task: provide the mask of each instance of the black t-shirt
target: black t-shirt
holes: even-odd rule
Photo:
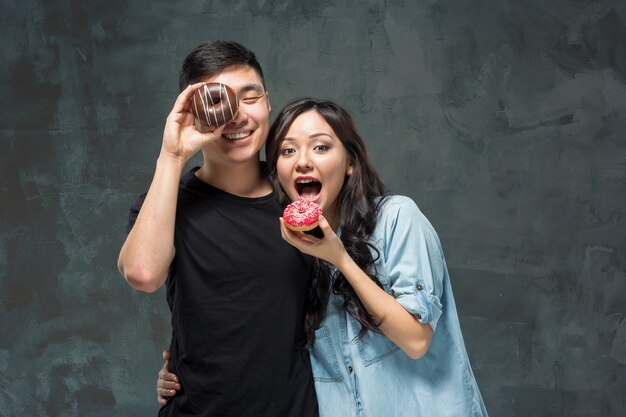
[[[282,240],[278,221],[281,211],[274,194],[258,198],[245,198],[226,193],[199,180],[195,175],[196,168],[181,177],[176,217],[174,242],[176,252],[166,284],[168,304],[172,313],[172,333],[170,370],[179,376],[183,389],[160,410],[159,416],[256,417],[290,417],[317,416],[318,412],[308,352],[302,348],[305,336],[303,325],[304,302],[312,260]],[[128,231],[132,227],[143,201],[142,196],[131,210]]]

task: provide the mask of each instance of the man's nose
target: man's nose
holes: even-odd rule
[[[247,115],[246,115],[244,110],[240,107],[239,108],[236,115],[233,119],[228,122],[228,125],[235,126],[233,127],[238,127],[246,123],[247,119]]]

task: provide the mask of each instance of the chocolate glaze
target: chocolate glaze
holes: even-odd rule
[[[204,126],[215,127],[223,125],[227,123],[235,118],[238,110],[239,101],[236,92],[230,87],[224,84],[218,83],[207,83],[197,90],[191,99],[192,105],[192,110],[197,120]]]

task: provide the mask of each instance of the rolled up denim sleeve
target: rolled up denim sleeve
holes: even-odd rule
[[[442,293],[445,265],[440,243],[435,230],[410,197],[395,196],[383,205],[383,214],[382,223],[386,229],[384,233],[386,266],[391,292],[398,302],[408,311],[416,316],[421,323],[431,325],[434,332],[442,312],[442,305],[440,299]]]

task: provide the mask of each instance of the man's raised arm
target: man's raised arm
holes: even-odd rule
[[[118,269],[131,286],[140,291],[153,292],[162,286],[166,279],[170,265],[174,257],[174,228],[179,184],[182,173],[188,160],[201,149],[205,144],[221,135],[222,126],[211,132],[200,132],[194,128],[194,118],[189,109],[189,100],[193,94],[204,83],[198,83],[186,88],[178,97],[171,112],[168,116],[165,127],[162,146],[151,185],[134,224],[122,246],[118,260]]]

